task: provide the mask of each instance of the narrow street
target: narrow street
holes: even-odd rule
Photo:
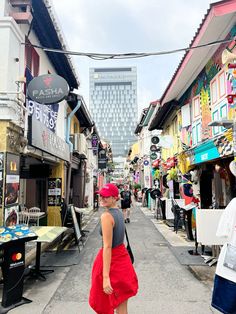
[[[157,229],[153,222],[153,214],[147,209],[142,210],[138,207],[132,211],[131,223],[127,225],[130,240],[135,257],[135,266],[139,280],[139,291],[138,295],[129,301],[129,314],[149,314],[168,313],[182,314],[195,313],[199,314],[216,313],[210,306],[212,284],[208,282],[203,282],[196,278],[187,266],[181,264],[174,253],[173,241],[176,236],[171,230],[164,235],[170,234],[171,242],[167,241]],[[86,229],[91,230],[85,246],[80,253],[76,250],[64,251],[57,256],[52,252],[45,253],[42,257],[42,263],[46,266],[57,266],[54,273],[47,275],[47,280],[34,282],[28,280],[25,285],[25,289],[24,296],[34,301],[29,304],[21,306],[11,311],[11,313],[21,314],[22,313],[32,313],[37,314],[41,313],[80,314],[91,314],[93,313],[88,304],[88,299],[90,275],[93,260],[101,243],[101,239],[98,230],[98,221],[100,213],[95,213]],[[187,251],[187,246],[182,248]],[[200,255],[197,258],[201,259]]]

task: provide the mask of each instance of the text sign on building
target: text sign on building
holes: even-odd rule
[[[47,128],[54,132],[56,131],[57,120],[58,116],[58,110],[59,104],[43,105],[31,100],[27,100],[26,105],[27,103],[28,114],[33,116],[38,120],[44,124]]]
[[[33,118],[34,117],[29,117],[29,134],[28,136],[29,144],[46,152],[57,157],[62,159],[63,160],[69,161],[70,159],[69,145],[62,139],[54,133],[48,129],[47,128],[46,126],[39,121]]]
[[[92,137],[91,141],[92,147],[93,152],[96,153],[98,150],[98,138],[97,134],[93,134]]]
[[[150,154],[150,158],[153,160],[157,159],[158,156],[157,155],[155,152],[153,152]]]
[[[32,100],[42,104],[51,104],[56,103],[61,101],[68,95],[69,91],[69,87],[65,79],[60,76],[52,74],[45,74],[47,75],[43,75],[33,78],[28,85],[27,91],[28,95]]]
[[[158,151],[158,147],[157,146],[153,144],[153,145],[150,146],[150,151],[153,152],[157,152]]]
[[[102,150],[99,150],[98,157],[98,168],[101,169],[106,169],[107,164],[107,160],[106,151],[104,149],[100,149]]]
[[[158,144],[160,140],[158,136],[154,136],[151,138],[151,142],[154,144]]]
[[[49,178],[48,181],[48,206],[59,206],[61,205],[62,187],[62,179],[60,178]]]

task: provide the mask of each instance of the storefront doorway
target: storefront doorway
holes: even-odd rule
[[[211,207],[212,205],[212,184],[213,174],[211,169],[206,169],[208,170],[203,170],[200,179],[200,186],[201,204],[201,208],[207,209]]]

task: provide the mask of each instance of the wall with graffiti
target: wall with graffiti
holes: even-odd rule
[[[236,69],[230,69],[222,65],[222,51],[226,48],[230,49],[232,52],[236,52],[236,46],[234,41],[229,44],[221,44],[213,56],[210,60],[209,60],[204,68],[188,89],[184,94],[179,101],[181,107],[189,105],[189,112],[191,121],[187,126],[181,119],[181,113],[178,119],[179,123],[178,127],[180,132],[180,138],[183,149],[193,146],[209,138],[213,135],[217,135],[217,132],[221,133],[224,129],[216,129],[208,126],[209,122],[222,118],[232,119],[236,106],[236,98],[232,103],[228,103],[226,95],[233,93],[236,94]],[[200,118],[199,122],[200,128],[198,131],[201,137],[194,141],[193,137],[194,135],[193,131],[194,125],[193,120],[193,98],[199,95],[200,103],[199,101],[200,109]],[[215,98],[215,89],[219,89],[220,83],[226,87],[224,91],[219,91],[219,96],[216,100],[216,104],[215,106],[212,97]],[[236,26],[234,26],[226,38],[233,38],[236,34]],[[214,82],[216,77],[219,81]]]

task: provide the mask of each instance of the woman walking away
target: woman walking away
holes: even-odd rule
[[[136,295],[138,290],[138,280],[129,255],[124,243],[125,226],[122,212],[117,207],[116,203],[119,196],[119,190],[114,184],[107,184],[98,192],[101,200],[101,206],[105,208],[105,210],[101,216],[101,225],[100,232],[102,236],[102,240],[103,244],[96,257],[93,266],[92,271],[91,286],[89,300],[89,304],[97,314],[114,314],[115,309],[117,314],[128,314],[127,304],[129,298]]]
[[[121,206],[124,218],[125,223],[130,223],[130,209],[132,201],[131,195],[132,195],[128,187],[128,185],[126,185],[125,184],[123,192],[122,190],[120,194],[121,200]]]

